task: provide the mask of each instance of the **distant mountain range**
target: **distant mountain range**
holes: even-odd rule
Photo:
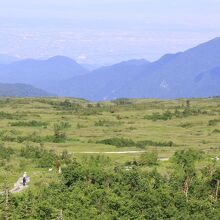
[[[217,38],[186,51],[175,54],[168,54],[164,56],[157,61],[151,63],[145,60],[132,60],[101,68],[89,71],[85,67],[66,57],[57,56],[44,61],[34,60],[24,60],[0,65],[0,82],[11,83],[27,83],[55,94],[62,96],[83,98],[95,101],[98,100],[107,100],[125,97],[128,98],[171,98],[219,96],[220,92],[220,38]]]
[[[69,58],[61,56],[57,56],[51,58],[47,60],[40,60],[28,59],[22,60],[5,65],[0,65],[0,81],[6,83],[21,83],[30,84],[40,88],[47,88],[47,85],[64,80],[71,78],[78,75],[86,74],[88,71],[81,66],[73,60]]]
[[[0,83],[0,97],[47,97],[56,96],[54,95],[53,95],[40,89],[38,89],[32,86],[23,84],[6,84]]]
[[[67,96],[84,98],[90,100],[106,100],[114,98],[119,98],[117,94],[125,85],[129,85],[133,83],[137,75],[142,73],[144,75],[146,70],[150,64],[147,60],[132,60],[116,64],[111,66],[103,67],[93,71],[88,74],[79,76],[66,80],[61,83],[65,87],[61,87],[57,84],[55,89],[50,91],[57,91],[59,95],[63,96]]]

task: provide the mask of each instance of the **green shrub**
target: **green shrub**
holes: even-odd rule
[[[210,126],[214,126],[218,124],[219,122],[220,124],[220,119],[212,119],[214,120],[209,120],[208,125]]]
[[[135,147],[136,143],[132,140],[131,139],[119,138],[108,138],[110,139],[105,139],[101,141],[97,142],[98,143],[104,144],[106,145],[110,145],[118,147]]]
[[[30,121],[23,121],[11,122],[10,124],[11,126],[24,127],[42,127],[47,128],[48,123],[34,120]]]
[[[169,141],[165,142],[167,141],[161,142],[153,141],[149,140],[146,140],[142,141],[138,141],[136,144],[137,147],[144,147],[151,146],[166,147],[171,147],[175,145],[172,141]]]
[[[81,110],[82,110],[83,107],[78,103],[73,102],[67,99],[66,100],[58,102],[51,102],[50,104],[55,108],[58,110],[67,111],[72,111],[77,112]]]
[[[168,147],[174,146],[174,143],[172,141],[164,142],[158,142],[149,140],[139,141],[136,142],[131,139],[119,138],[108,138],[110,139],[106,139],[96,142],[102,144],[115,146],[118,147],[135,147],[144,148],[148,146]]]
[[[64,127],[63,129],[63,124],[61,123],[57,124],[54,124],[54,132],[53,141],[56,143],[64,142],[66,139],[66,135],[64,131],[63,132]]]
[[[28,159],[32,159],[36,162],[38,167],[45,168],[47,168],[53,166],[56,160],[58,160],[58,156],[53,152],[55,151],[49,151],[45,149],[42,147],[36,147],[28,145],[21,149],[20,155]]]
[[[171,120],[173,116],[173,114],[169,111],[167,111],[161,114],[159,113],[153,113],[152,115],[148,115],[144,117],[146,119],[155,121],[160,120]]]
[[[21,117],[27,116],[27,115],[19,113],[20,112],[16,112],[12,114],[13,113],[3,112],[5,111],[0,111],[0,119],[10,119],[8,120],[15,119],[21,119]]]
[[[109,127],[112,126],[116,126],[121,124],[121,122],[116,121],[118,122],[113,121],[101,120],[97,121],[93,124],[98,127],[99,125],[100,127],[103,126]]]
[[[138,160],[139,165],[143,165],[141,166],[145,165],[150,166],[158,165],[158,154],[156,152],[152,152],[150,153],[145,153],[141,154],[139,161]]]
[[[68,122],[62,122],[64,121],[60,122],[61,123],[54,125],[56,126],[60,127],[58,128],[62,130],[63,129],[67,129],[71,127],[71,124]]]
[[[216,129],[211,132],[213,133],[220,133],[220,129]]]
[[[14,117],[12,116],[14,115],[6,112],[1,111],[0,114],[0,119],[13,119]]]
[[[185,122],[187,123],[181,123],[179,126],[183,128],[187,128],[192,127],[192,123],[191,123]]]
[[[208,114],[208,112],[206,111],[202,111],[199,109],[186,108],[182,111],[179,111],[177,108],[172,114],[172,112],[168,110],[163,113],[154,113],[151,115],[147,115],[143,118],[146,119],[154,121],[162,120],[167,121],[165,120],[170,120],[175,117],[178,118],[183,118],[191,116],[196,116],[202,114]]]
[[[132,100],[127,98],[118,98],[120,99],[116,99],[111,102],[117,105],[131,105],[132,104]]]
[[[4,147],[1,143],[0,146],[0,158],[3,159],[8,159],[6,160],[10,159],[10,157],[13,153],[14,155],[14,150],[13,149]]]

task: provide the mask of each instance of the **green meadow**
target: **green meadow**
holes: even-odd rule
[[[175,151],[191,148],[200,150],[204,152],[210,157],[220,157],[220,99],[216,98],[204,99],[155,100],[147,99],[120,99],[108,102],[91,103],[85,100],[75,99],[46,99],[42,98],[28,99],[20,99],[9,98],[0,100],[0,137],[1,145],[12,149],[17,153],[12,155],[13,159],[7,160],[1,160],[1,185],[5,184],[3,180],[7,177],[7,181],[12,185],[25,169],[33,178],[33,180],[30,185],[42,183],[41,178],[51,181],[55,179],[54,174],[48,174],[47,169],[38,168],[30,160],[22,158],[19,154],[20,150],[26,146],[41,147],[59,154],[66,150],[73,157],[82,158],[89,155],[98,155],[103,154],[115,162],[121,164],[134,159],[139,158],[143,151],[150,152],[156,152],[159,158],[165,158],[166,161],[173,155]],[[161,165],[161,170],[164,171],[164,165]],[[166,164],[169,162],[160,162]]]
[[[161,100],[141,99],[119,99],[107,102],[94,103],[79,99],[38,98],[28,99],[5,98],[0,100],[0,219],[7,219],[170,219],[219,219],[220,169],[220,98],[198,99]],[[14,185],[25,171],[30,179],[26,187],[17,189]]]

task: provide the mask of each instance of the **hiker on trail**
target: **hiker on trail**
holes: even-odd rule
[[[24,172],[23,179],[23,186],[25,186],[27,181],[27,176],[26,172]]]

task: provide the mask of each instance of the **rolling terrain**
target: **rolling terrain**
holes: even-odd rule
[[[219,179],[220,157],[220,102],[220,98],[198,99],[159,100],[155,99],[120,99],[108,102],[92,103],[82,99],[40,98],[2,98],[0,102],[0,198],[2,202],[0,206],[0,215],[3,220],[5,215],[9,219],[23,219],[27,218],[40,219],[58,219],[63,216],[67,219],[106,219],[119,218],[130,219],[141,215],[140,219],[171,219],[176,219],[184,213],[183,219],[208,219],[211,215],[211,220],[219,215],[219,201],[220,195],[216,188]],[[24,188],[21,183],[22,176],[25,171],[28,176],[28,184]]]

